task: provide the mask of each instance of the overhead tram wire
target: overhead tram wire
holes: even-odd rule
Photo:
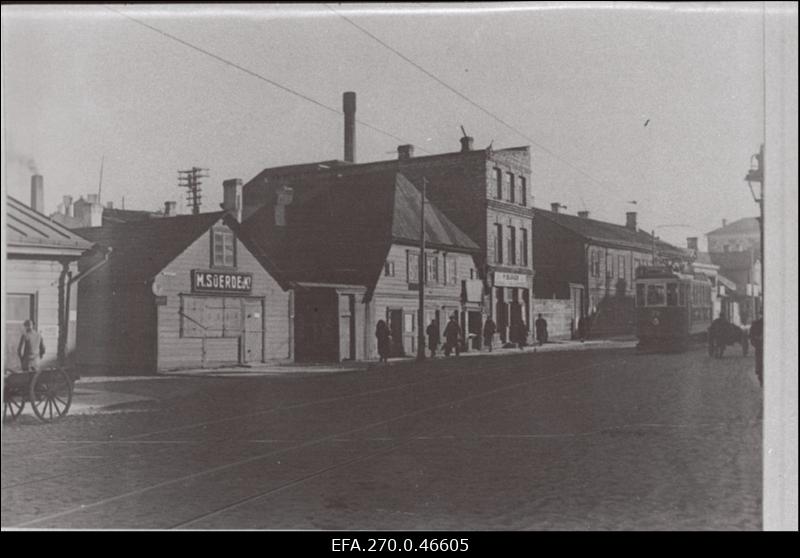
[[[129,20],[196,51],[208,56],[220,62],[293,95],[335,114],[342,115],[341,111],[269,78],[196,45],[160,29],[114,8],[106,5],[105,8]],[[362,120],[356,119],[356,123],[402,143],[412,143],[407,140]],[[417,146],[420,151],[431,154],[431,152]]]

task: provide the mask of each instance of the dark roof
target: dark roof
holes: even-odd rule
[[[7,243],[8,248],[33,249],[47,249],[51,251],[56,250],[62,255],[78,255],[92,246],[90,242],[44,215],[34,210],[12,197],[7,195],[7,219],[6,223]]]
[[[287,226],[275,227],[274,200],[266,204],[245,221],[243,228],[289,281],[300,282],[360,285],[372,287],[380,275],[388,250],[393,242],[413,244],[419,239],[419,209],[420,193],[410,181],[393,169],[342,177],[318,176],[293,183],[293,199],[286,211]],[[431,246],[454,251],[477,252],[479,247],[428,201],[425,213],[426,242]]]
[[[133,210],[110,208],[104,208],[102,214],[103,224],[133,222],[146,220],[154,218],[161,218],[165,216],[161,213],[143,210]]]
[[[536,220],[543,218],[558,224],[577,235],[594,242],[606,245],[617,246],[623,248],[631,248],[646,251],[651,251],[653,247],[653,237],[640,229],[635,230],[624,226],[586,218],[560,213],[534,207],[534,229],[536,225]],[[662,254],[667,253],[682,257],[688,257],[688,251],[674,246],[656,238],[656,247],[658,252]]]
[[[751,269],[753,263],[758,260],[757,254],[746,251],[739,251],[735,252],[713,252],[709,253],[711,260],[714,264],[719,266],[721,270],[726,271],[744,270]]]
[[[225,211],[194,215],[187,215],[89,228],[75,229],[78,233],[95,242],[101,247],[111,247],[112,251],[108,263],[113,283],[136,283],[149,281],[218,221],[226,217]],[[228,217],[225,223],[237,229],[234,219]]]
[[[760,230],[758,219],[759,218],[753,217],[743,218],[727,225],[716,229],[708,233],[707,236],[718,235],[741,234],[759,234]]]

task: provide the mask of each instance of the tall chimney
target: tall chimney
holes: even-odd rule
[[[698,251],[698,237],[687,237],[687,248],[690,250]]]
[[[553,202],[555,203],[551,203],[551,211],[554,213],[559,213],[559,212],[561,205],[559,202]]]
[[[355,164],[356,133],[355,126],[356,100],[356,92],[345,92],[343,95],[343,110],[345,118],[344,125],[344,160]]]
[[[464,136],[460,138],[461,146],[461,152],[467,152],[472,150],[473,142],[473,138],[468,136]]]
[[[589,215],[589,211],[585,211],[585,210],[583,211],[579,211],[578,213],[578,217],[585,219],[588,219]]]
[[[163,212],[165,217],[171,217],[176,215],[177,201],[164,201],[164,210]]]
[[[223,181],[223,202],[222,206],[224,210],[229,212],[235,217],[238,222],[242,222],[242,187],[243,181],[239,178],[234,178]]]
[[[43,176],[35,173],[31,178],[31,200],[30,207],[34,210],[44,214],[44,203],[43,180]]]
[[[637,230],[637,212],[626,212],[626,227],[635,231]]]
[[[407,160],[413,157],[414,150],[414,146],[410,144],[406,144],[404,145],[399,145],[397,149],[398,153],[398,160]]]

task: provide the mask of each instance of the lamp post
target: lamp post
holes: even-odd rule
[[[760,215],[758,219],[759,223],[760,239],[761,279],[760,291],[762,302],[762,313],[765,288],[765,275],[764,226],[764,212],[765,168],[764,164],[765,148],[764,144],[761,144],[759,152],[751,157],[751,166],[744,180],[747,182],[754,200],[759,206]],[[760,186],[759,196],[756,193],[752,183],[758,183]]]

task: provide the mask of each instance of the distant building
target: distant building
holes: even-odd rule
[[[574,328],[582,315],[592,319],[591,331],[593,336],[633,333],[635,325],[634,304],[634,281],[637,267],[655,263],[683,265],[691,260],[690,252],[666,243],[639,229],[635,212],[627,213],[625,226],[591,219],[588,212],[581,212],[578,217],[560,212],[561,204],[553,203],[550,211],[534,208],[533,264],[536,271],[534,290],[536,298],[572,298],[574,302]]]
[[[746,252],[750,250],[754,252],[756,260],[760,260],[760,229],[758,218],[752,217],[737,220],[729,224],[723,219],[723,226],[706,234],[708,245],[708,252],[712,253],[733,252]]]
[[[691,265],[692,273],[705,275],[710,280],[712,287],[712,314],[715,318],[723,313],[730,322],[738,325],[742,324],[740,312],[740,296],[737,291],[736,283],[721,274],[719,266],[714,264],[709,253],[705,252],[697,252],[696,238],[691,238],[689,244],[689,249],[695,251],[695,258]]]
[[[40,213],[43,194],[41,177],[36,175],[33,186],[32,207],[38,206],[38,211],[9,196],[6,199],[6,250],[7,258],[5,274],[5,344],[4,367],[18,371],[21,365],[16,351],[25,320],[32,320],[42,335],[47,351],[40,366],[46,367],[55,366],[61,361],[66,365],[72,363],[78,308],[77,290],[72,281],[78,274],[77,259],[91,247],[91,243]]]
[[[88,194],[85,200],[82,196],[73,202],[73,196],[64,196],[56,211],[49,216],[52,220],[70,229],[96,227],[115,224],[141,221],[154,218],[171,217],[176,215],[176,202],[172,201],[165,202],[163,210],[158,211],[136,210],[114,208],[112,202],[107,202],[105,206],[101,205],[97,194]]]

